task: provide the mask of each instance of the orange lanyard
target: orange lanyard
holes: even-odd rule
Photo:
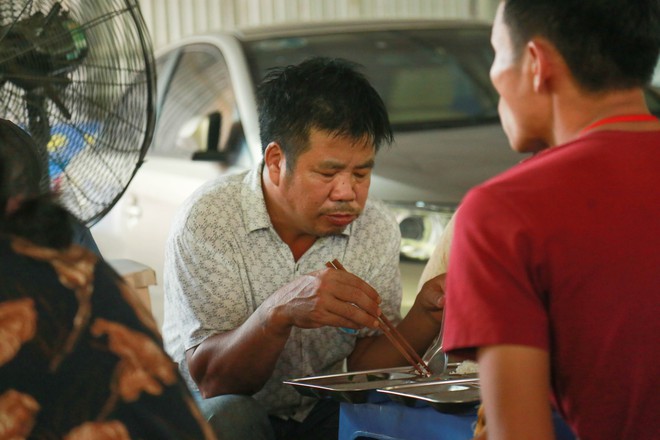
[[[649,114],[632,114],[630,115],[620,115],[608,117],[598,120],[584,128],[580,131],[580,135],[582,135],[589,131],[593,130],[595,128],[603,125],[616,123],[623,122],[643,122],[658,121],[658,118],[656,116]]]

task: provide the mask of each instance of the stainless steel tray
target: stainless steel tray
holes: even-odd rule
[[[329,397],[339,401],[353,403],[366,403],[370,393],[375,393],[376,389],[395,385],[412,384],[430,380],[430,378],[421,377],[410,367],[400,367],[397,368],[370,370],[302,378],[289,380],[283,383],[294,386],[299,393],[306,396],[321,398]]]
[[[395,368],[360,371],[302,378],[287,380],[282,383],[294,386],[301,395],[319,398],[332,398],[341,402],[358,403],[364,403],[368,401],[370,396],[377,395],[376,390],[382,388],[387,388],[395,386],[421,384],[440,381],[449,381],[454,382],[459,381],[474,380],[477,375],[468,375],[464,376],[452,374],[458,364],[450,364],[447,372],[441,376],[423,377],[417,374],[413,368],[409,366]]]
[[[412,406],[421,401],[431,406],[440,412],[451,413],[464,412],[475,408],[480,402],[480,389],[479,380],[474,378],[453,378],[424,383],[396,385],[380,388],[376,391],[385,394],[391,399],[407,405]]]

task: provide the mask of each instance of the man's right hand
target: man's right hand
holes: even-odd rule
[[[213,335],[197,346],[186,351],[186,357],[191,375],[198,385],[203,397],[209,397],[221,394],[251,394],[260,390],[271,375],[293,327],[308,328],[318,328],[324,326],[332,326],[358,329],[366,327],[378,328],[378,321],[380,297],[370,285],[351,273],[334,269],[324,269],[300,277],[276,291],[240,326],[233,330]],[[249,376],[243,373],[250,370]]]
[[[334,269],[324,269],[303,276],[284,286],[273,294],[262,306],[266,308],[276,329],[288,333],[291,327],[310,328],[318,328],[324,326],[342,327],[356,329],[367,327],[372,328],[378,328],[378,317],[380,313],[379,305],[381,300],[378,294],[368,283],[351,273]]]

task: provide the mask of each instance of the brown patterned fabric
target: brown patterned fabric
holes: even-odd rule
[[[63,251],[39,247],[25,240],[0,238],[0,440],[17,439],[115,440],[134,439],[215,439],[214,435],[198,411],[174,364],[165,353],[153,318],[115,272],[88,250],[74,245]]]

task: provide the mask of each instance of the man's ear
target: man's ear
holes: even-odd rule
[[[275,142],[270,142],[266,148],[264,154],[264,165],[268,173],[269,179],[273,184],[278,186],[286,170],[286,159],[279,143]]]
[[[558,53],[554,47],[550,43],[543,39],[535,38],[527,43],[528,60],[530,73],[533,77],[533,84],[534,90],[538,93],[546,91],[551,86],[555,73]]]

